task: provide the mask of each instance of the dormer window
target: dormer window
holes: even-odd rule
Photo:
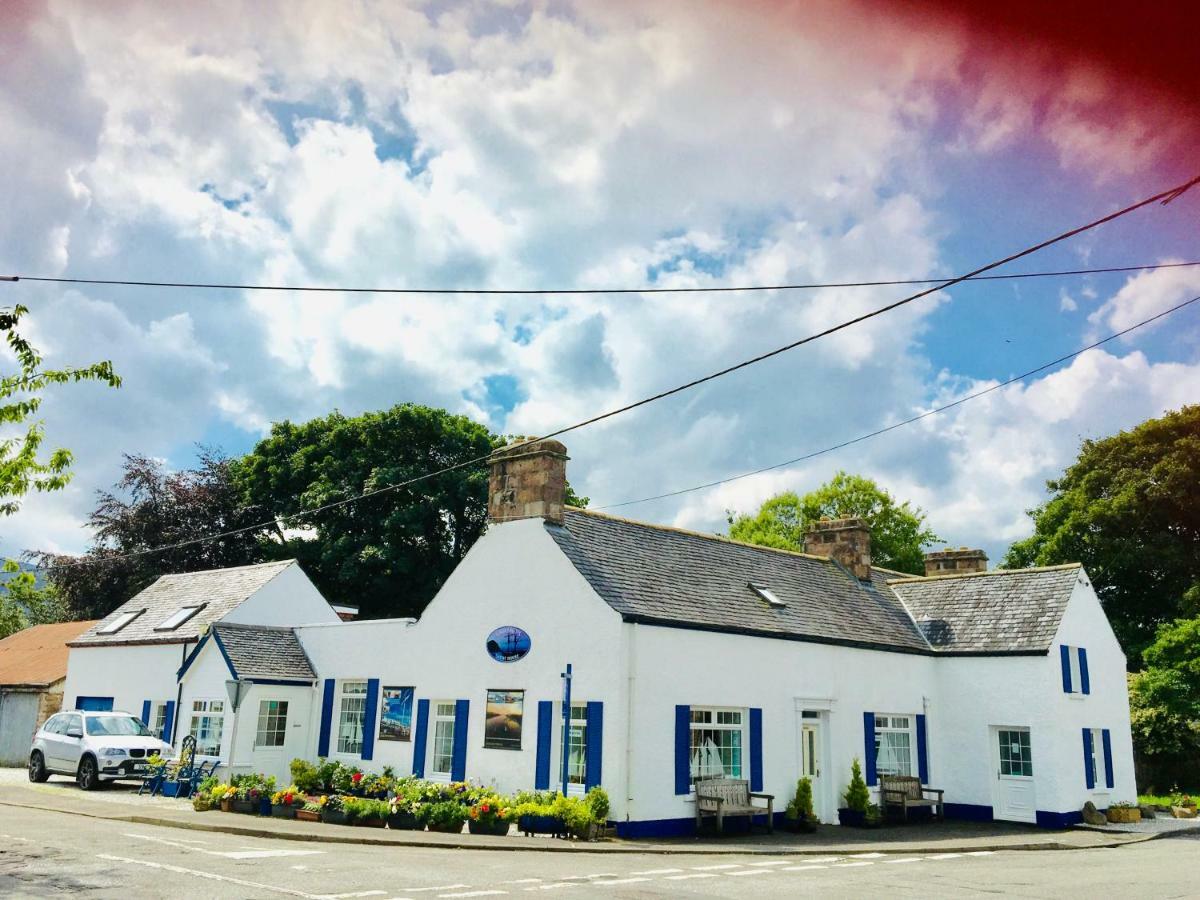
[[[204,608],[205,604],[195,604],[182,607],[173,613],[166,619],[159,624],[155,626],[154,630],[158,632],[175,630],[193,617]]]
[[[96,633],[100,635],[111,635],[120,631],[146,611],[144,609],[140,609],[121,613],[111,622],[98,629]]]
[[[773,608],[779,609],[785,608],[787,604],[783,601],[772,591],[768,588],[760,584],[753,582],[749,582],[748,587],[757,595],[768,603]]]

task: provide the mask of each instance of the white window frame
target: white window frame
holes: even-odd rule
[[[1091,740],[1092,770],[1094,778],[1093,793],[1108,793],[1110,789],[1107,786],[1109,774],[1105,765],[1105,759],[1103,749],[1103,728],[1090,728]]]
[[[120,614],[111,622],[97,629],[96,634],[106,636],[118,633],[147,611],[143,608],[141,609],[128,611]]]
[[[194,698],[189,713],[189,733],[197,738],[196,755],[208,758],[220,758],[224,739],[224,726],[226,711],[226,702],[224,698]],[[211,730],[212,726],[211,719],[217,722],[216,735],[216,753],[206,752],[210,745],[209,743],[202,744],[200,735],[202,730]],[[197,723],[203,723],[208,719],[208,729],[204,729]]]
[[[588,732],[587,703],[572,701],[568,726],[567,766],[568,770],[568,793],[582,793],[586,790],[587,776],[587,736]],[[578,756],[573,752],[578,748]],[[561,769],[558,776],[561,780]]]
[[[151,719],[153,724],[149,726],[155,735],[168,741],[170,736],[163,737],[166,721],[167,701],[156,701],[152,703],[151,712]]]
[[[260,700],[254,742],[254,749],[281,749],[286,745],[289,701],[275,698],[265,698]],[[271,738],[278,737],[278,741],[266,741],[265,737]],[[270,704],[276,704],[273,710]]]
[[[730,747],[737,750],[737,771],[726,770],[722,761],[723,777],[735,779],[743,779],[747,777],[748,763],[748,729],[749,713],[748,708],[704,706],[691,706],[689,712],[689,782],[691,790],[694,794],[696,780],[709,776],[705,774],[696,774],[693,760],[695,744],[693,738],[696,732],[721,732],[738,735],[736,747]],[[697,714],[710,716],[708,721],[696,721]],[[733,714],[739,718],[735,723],[727,720]],[[722,723],[722,717],[727,719]]]
[[[455,700],[437,700],[432,703],[432,721],[430,729],[429,767],[431,780],[448,781],[452,778],[454,747],[454,735],[457,711],[457,704]],[[439,768],[439,757],[444,757],[446,764],[444,769]],[[447,749],[439,749],[439,744]]]
[[[916,715],[909,713],[875,713],[875,748],[876,770],[879,775],[889,775],[918,776],[916,729]],[[894,771],[892,765],[880,769],[879,760],[883,742],[881,734],[908,735],[908,771]],[[908,725],[897,725],[896,720],[906,720]]]
[[[1082,678],[1080,660],[1080,648],[1068,645],[1068,661],[1071,685],[1070,695],[1074,696],[1082,696]]]
[[[342,755],[361,756],[366,726],[366,703],[368,682],[364,680],[346,680],[339,684],[339,700],[335,752]],[[353,731],[355,719],[348,717],[347,713],[354,715],[355,711],[349,708],[348,700],[358,704],[361,700],[361,707],[357,711],[357,745],[355,745]]]
[[[197,603],[183,606],[173,612],[165,619],[154,627],[153,631],[160,632],[175,631],[206,607],[206,603]]]

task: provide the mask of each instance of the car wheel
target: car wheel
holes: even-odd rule
[[[48,780],[49,773],[45,766],[43,756],[40,751],[33,751],[30,757],[28,771],[28,776],[30,781],[36,783],[42,783]]]
[[[85,791],[89,791],[96,790],[100,784],[99,774],[96,762],[91,756],[85,756],[82,760],[79,767],[77,775],[77,781],[79,788]]]

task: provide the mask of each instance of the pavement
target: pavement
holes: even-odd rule
[[[888,855],[1114,848],[1158,837],[1158,831],[1071,829],[1055,832],[1012,823],[968,823],[952,822],[892,827],[863,831],[823,825],[815,834],[794,835],[785,832],[654,840],[608,840],[586,843],[542,837],[458,835],[339,826],[212,811],[197,813],[187,801],[138,795],[128,784],[110,785],[99,791],[84,794],[68,779],[55,777],[41,786],[28,783],[24,770],[0,769],[0,813],[12,809],[38,810],[55,815],[280,841],[345,845],[417,847],[433,850],[523,851],[536,853],[779,856],[796,857],[872,853]]]

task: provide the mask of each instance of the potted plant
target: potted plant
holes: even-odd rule
[[[271,795],[271,816],[282,818],[296,818],[297,804],[302,805],[304,801],[295,785],[291,785]]]
[[[320,815],[322,823],[344,825],[348,822],[343,798],[339,795],[328,795],[322,798]]]
[[[319,822],[321,818],[321,803],[310,799],[304,802],[302,806],[297,806],[295,814],[297,819],[301,821]]]
[[[205,791],[197,791],[192,798],[193,809],[199,812],[208,811],[213,808],[213,802],[210,794]]]
[[[516,816],[518,829],[527,836],[535,834],[548,834],[559,836],[566,836],[566,823],[560,816],[556,815],[553,807],[554,799],[546,799],[546,795],[524,793],[518,799],[527,798],[517,804],[515,809],[510,811],[510,816]]]
[[[373,798],[361,798],[356,801],[358,808],[354,824],[360,826],[384,828],[390,809],[386,801]]]
[[[469,832],[473,834],[506,835],[509,830],[510,824],[506,818],[507,806],[504,800],[496,795],[485,795],[467,809],[468,818],[467,822]]]
[[[299,792],[308,795],[317,793],[323,789],[318,770],[316,766],[303,759],[297,758],[292,760],[290,767],[291,780]]]
[[[466,808],[457,802],[452,800],[434,803],[428,808],[427,825],[430,831],[455,834],[460,833],[464,823],[468,818]]]
[[[1129,802],[1117,802],[1109,805],[1105,813],[1108,822],[1118,824],[1136,823],[1141,821],[1141,810],[1136,804]]]
[[[231,786],[223,784],[218,784],[211,789],[210,794],[214,805],[219,805],[220,810],[224,812],[228,812],[232,811],[232,805],[234,797],[234,793]]]
[[[1197,805],[1195,800],[1188,794],[1180,793],[1173,795],[1171,802],[1171,809],[1173,817],[1178,818],[1197,818]]]
[[[421,802],[419,792],[415,787],[398,788],[397,794],[389,802],[389,813],[387,819],[387,825],[390,829],[401,830],[423,830],[425,826],[423,811],[426,805]]]
[[[838,811],[840,824],[847,826],[863,828],[868,826],[868,815],[871,806],[869,791],[863,777],[859,760],[855,758],[852,763],[850,782],[843,797],[843,805]]]
[[[231,779],[231,784],[233,791],[232,811],[236,813],[252,814],[256,811],[258,791],[251,783],[247,776],[234,775]]]
[[[812,783],[810,777],[804,777],[798,780],[794,796],[787,806],[785,812],[785,828],[794,833],[810,833],[816,831],[816,822],[813,808]]]
[[[590,808],[594,822],[594,832],[605,832],[608,827],[607,823],[610,811],[610,801],[607,793],[601,786],[597,786],[588,791],[585,800]]]

